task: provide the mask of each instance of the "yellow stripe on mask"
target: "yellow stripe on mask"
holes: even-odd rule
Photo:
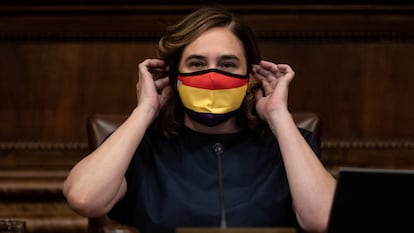
[[[239,109],[243,99],[245,96],[247,88],[247,84],[241,87],[228,89],[216,90],[210,90],[198,88],[191,87],[180,84],[177,87],[179,91],[180,96],[184,106],[189,109],[197,112],[204,113],[224,114]]]

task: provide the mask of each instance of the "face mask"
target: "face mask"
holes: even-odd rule
[[[181,73],[178,75],[177,88],[186,112],[192,119],[202,124],[209,126],[215,126],[227,120],[235,115],[240,107],[246,94],[248,79],[248,75],[238,75],[215,69],[209,69],[190,73]]]

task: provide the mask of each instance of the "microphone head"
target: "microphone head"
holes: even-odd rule
[[[221,143],[215,143],[214,148],[214,150],[216,154],[220,153],[220,155],[223,151],[223,144]]]

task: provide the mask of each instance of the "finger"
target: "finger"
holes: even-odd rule
[[[160,101],[161,105],[164,105],[167,101],[169,98],[171,92],[171,88],[168,86],[166,86],[162,91],[160,95]]]
[[[285,64],[277,64],[278,67],[280,71],[288,73],[293,72],[293,69],[289,66],[291,65]]]
[[[166,65],[164,61],[159,59],[148,59],[147,62],[147,66],[149,69],[164,68],[165,68]]]
[[[140,96],[143,91],[150,90],[153,88],[155,89],[153,73],[152,75],[149,71],[149,68],[152,67],[159,65],[163,65],[162,64],[161,60],[157,61],[155,60],[157,59],[146,59],[138,65],[138,81],[136,87],[138,96]]]
[[[289,65],[285,64],[278,64],[278,66],[279,70],[280,70],[278,75],[286,77],[289,81],[293,79],[295,74],[295,73],[291,67]]]
[[[159,59],[147,59],[138,65],[141,72],[153,74],[156,74],[164,72],[168,69],[164,61],[163,61]]]
[[[147,59],[143,61],[144,62],[139,63],[138,68],[139,81],[140,81],[144,78],[151,76],[151,74],[149,72],[148,68],[150,61],[150,59]]]
[[[258,89],[255,94],[255,100],[257,101],[264,97],[263,92],[261,89]]]
[[[167,87],[169,84],[169,79],[170,78],[167,77],[159,79],[154,82],[156,87],[157,92],[160,93],[161,93],[163,89]]]
[[[263,69],[265,69],[274,74],[280,73],[284,73],[293,72],[293,71],[289,65],[285,64],[277,64],[267,61],[261,61],[260,64]]]
[[[274,89],[270,83],[266,80],[262,80],[262,88],[264,92],[264,96],[266,96],[270,95],[273,91]]]
[[[272,62],[267,61],[263,60],[260,62],[260,66],[264,69],[270,72],[271,73],[276,74],[279,70],[278,65]]]
[[[254,66],[252,70],[253,72],[252,76],[261,81],[261,86],[263,91],[262,94],[264,94],[266,96],[272,93],[277,82],[277,81],[272,73],[271,75],[268,71],[260,71],[260,68]],[[272,78],[268,78],[266,75],[272,76]]]
[[[276,65],[268,67],[264,67],[260,65],[256,65],[255,68],[255,73],[257,77],[261,79],[265,79],[270,82],[274,81],[276,77],[277,70],[277,66]]]
[[[159,79],[154,82],[157,90],[158,95],[159,93],[159,98],[161,105],[164,105],[167,101],[171,92],[171,88],[169,85],[169,79],[168,77],[164,77],[166,78]]]
[[[291,79],[293,78],[295,74],[292,68],[287,64],[276,64],[269,62],[265,61],[261,61],[260,66],[261,64],[261,67],[268,70],[273,73],[277,77],[275,78],[280,78],[285,77],[289,79]]]

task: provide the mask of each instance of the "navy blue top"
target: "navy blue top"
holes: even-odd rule
[[[134,156],[126,173],[127,187],[127,192],[123,199],[117,203],[108,215],[121,223],[135,226],[143,233],[173,233],[177,227],[189,227],[220,226],[221,212],[218,180],[217,157],[214,151],[214,145],[219,142],[223,144],[222,167],[223,172],[224,200],[227,218],[227,226],[232,227],[294,227],[298,226],[292,207],[292,202],[284,166],[277,141],[273,136],[264,138],[245,132],[221,135],[199,133],[186,128],[178,136],[168,139],[157,137],[150,129],[145,135]],[[315,152],[319,155],[319,149],[312,134],[307,131],[300,129],[301,133]]]

